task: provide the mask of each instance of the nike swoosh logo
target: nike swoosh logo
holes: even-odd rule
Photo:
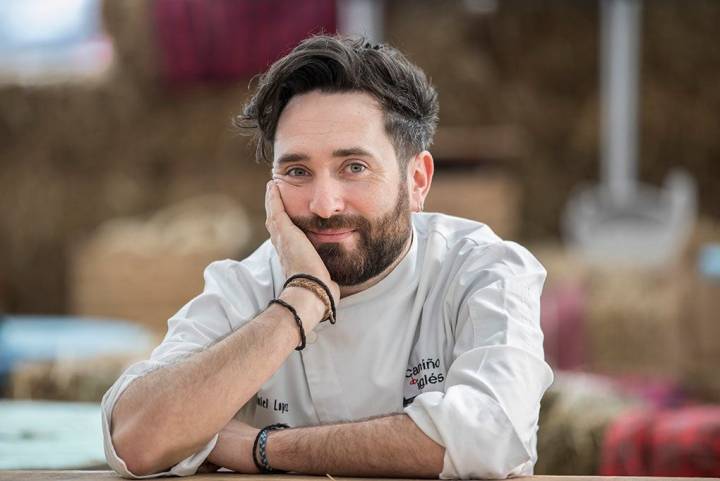
[[[414,400],[417,396],[414,396],[410,398],[403,398],[403,406],[406,407],[411,404],[412,404]]]

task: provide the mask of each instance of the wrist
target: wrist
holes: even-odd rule
[[[263,427],[256,436],[253,448],[253,461],[258,471],[264,474],[283,473],[288,471],[280,469],[276,466],[272,466],[270,462],[267,450],[271,433],[280,431],[289,428],[288,424],[278,423]]]
[[[325,309],[321,322],[328,321],[332,324],[335,324],[337,311],[335,298],[329,285],[319,278],[310,274],[302,273],[298,273],[288,277],[283,288],[292,287],[297,287],[302,288],[311,292],[325,305]]]
[[[266,455],[269,463],[272,468],[277,470],[290,472],[298,468],[291,458],[290,453],[286,448],[288,441],[292,435],[291,429],[283,429],[281,430],[272,431],[272,439],[269,438],[266,446]]]
[[[297,312],[302,322],[304,330],[308,333],[313,330],[316,325],[321,321],[326,309],[325,304],[316,296],[311,292],[301,287],[287,286],[281,293],[279,298],[293,306]]]

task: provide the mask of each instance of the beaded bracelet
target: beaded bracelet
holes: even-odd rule
[[[268,307],[273,304],[277,304],[282,306],[291,312],[298,327],[301,341],[299,346],[294,349],[300,351],[305,348],[306,344],[306,336],[304,328],[301,319],[298,314],[296,310],[293,306],[286,302],[280,299],[273,299],[268,303]]]
[[[252,452],[254,464],[260,472],[265,474],[274,473],[286,473],[287,471],[271,468],[268,461],[266,452],[268,436],[270,431],[285,429],[291,427],[286,424],[279,423],[267,426],[261,429],[258,433],[255,439]],[[258,461],[258,454],[260,459]]]
[[[336,310],[334,299],[331,292],[329,288],[323,281],[316,277],[309,274],[302,273],[298,273],[291,276],[285,281],[283,288],[287,287],[294,279],[306,279],[311,281],[315,283],[321,287],[325,292],[328,301],[330,306],[330,313],[328,319],[331,324],[335,324],[337,315]]]

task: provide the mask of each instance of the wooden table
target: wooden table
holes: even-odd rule
[[[0,481],[97,481],[112,480],[117,481],[122,479],[111,471],[39,471],[0,471]],[[199,475],[186,478],[163,478],[176,480],[185,479],[192,481],[325,481],[330,481],[329,477],[318,476],[284,475],[246,475],[230,473],[216,473]],[[703,480],[720,479],[720,478],[681,478],[659,477],[611,477],[589,476],[534,476],[523,478],[513,478],[513,480],[540,481],[687,481],[691,479]],[[384,480],[380,478],[349,478],[333,477],[336,481],[368,481],[372,479],[376,481],[398,481],[397,479],[389,480]]]

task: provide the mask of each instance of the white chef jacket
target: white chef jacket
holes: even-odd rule
[[[446,448],[441,478],[498,478],[531,474],[536,460],[536,439],[540,399],[553,380],[552,371],[544,360],[539,301],[546,273],[540,263],[522,246],[500,239],[484,224],[441,214],[412,214],[413,238],[406,256],[383,280],[368,289],[339,300],[336,325],[324,322],[307,335],[307,348],[294,352],[235,417],[256,427],[282,422],[295,427],[350,421],[394,413],[406,413],[427,436]],[[110,466],[122,476],[135,477],[115,451],[109,432],[109,420],[116,400],[132,381],[157,368],[171,364],[207,346],[256,317],[281,290],[285,279],[275,248],[268,240],[243,262],[228,260],[211,263],[205,271],[205,289],[169,320],[166,338],[152,353],[150,359],[130,366],[105,395],[102,402],[105,453]],[[216,444],[217,435],[202,449],[165,472],[149,476],[194,474]]]

